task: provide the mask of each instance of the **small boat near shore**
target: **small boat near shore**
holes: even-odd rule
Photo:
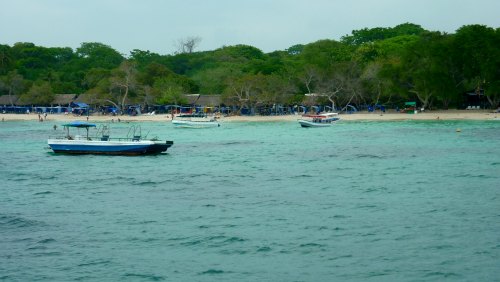
[[[65,132],[65,136],[52,137],[48,139],[48,145],[55,153],[74,154],[93,154],[116,155],[135,155],[158,154],[164,152],[173,145],[173,141],[161,141],[157,138],[147,139],[142,139],[141,134],[141,130],[139,126],[134,126],[129,129],[129,133],[131,133],[131,137],[121,138],[110,138],[110,130],[109,126],[103,125],[99,128],[94,136],[90,136],[89,129],[97,126],[94,124],[85,122],[75,121],[64,125]],[[86,129],[86,135],[70,135],[70,128]]]
[[[177,116],[172,120],[172,124],[177,128],[203,128],[220,127],[220,123],[217,121],[215,117],[209,117],[205,115],[201,114],[191,114],[187,115],[181,115]]]
[[[304,118],[298,120],[299,124],[303,127],[328,127],[332,125],[337,121],[340,119],[340,118],[337,113],[322,113],[324,114],[310,115],[305,115],[301,116]]]

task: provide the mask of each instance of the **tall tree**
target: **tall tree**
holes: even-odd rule
[[[0,44],[0,75],[5,74],[12,68],[14,61],[13,55],[12,55],[10,46]]]
[[[302,65],[313,65],[317,68],[322,71],[330,71],[335,63],[342,62],[350,61],[354,50],[354,48],[343,43],[332,40],[321,40],[316,42],[306,45],[301,53],[297,57],[301,62]]]
[[[175,53],[179,54],[188,53],[188,54],[193,53],[195,49],[199,44],[201,41],[201,37],[197,36],[192,36],[181,39],[179,39],[176,44],[177,52]]]
[[[331,104],[332,110],[336,110],[336,102],[340,95],[343,90],[345,93],[346,81],[346,77],[338,69],[334,69],[329,72],[322,74],[320,79],[317,84],[315,96],[316,95],[323,97],[326,97]]]
[[[311,95],[314,90],[315,84],[317,84],[320,78],[320,73],[322,72],[318,70],[315,66],[311,65],[306,65],[308,66],[305,66],[303,71],[299,74],[299,79],[303,84],[307,90],[307,93]]]
[[[470,89],[475,89],[478,93],[483,89],[492,107],[497,107],[500,101],[500,92],[498,86],[500,83],[500,52],[498,46],[500,42],[498,30],[481,25],[470,25],[459,28],[455,35],[455,41],[456,59],[462,67],[465,83]]]
[[[364,44],[383,40],[388,39],[394,37],[405,35],[421,35],[426,31],[419,25],[409,23],[405,23],[396,26],[393,28],[385,28],[381,27],[371,28],[366,28],[358,30],[353,30],[351,35],[342,36],[341,41],[347,44],[354,45],[360,45]]]
[[[25,104],[40,105],[46,105],[46,106],[50,105],[55,98],[53,92],[49,83],[42,81],[36,81],[32,86],[27,93],[21,95],[19,99],[21,103]]]
[[[164,104],[179,105],[187,103],[187,102],[183,95],[183,87],[177,83],[173,79],[166,77],[159,79],[155,81],[154,88],[155,93],[156,91],[156,97],[155,102],[160,104]]]
[[[97,87],[100,82],[105,79],[109,78],[111,74],[111,71],[103,68],[93,68],[89,70],[88,70],[85,75],[83,81],[80,83],[87,89],[91,89]]]
[[[258,101],[258,96],[261,92],[261,90],[263,79],[261,74],[253,75],[255,74],[244,74],[237,77],[229,78],[227,82],[227,87],[224,96],[227,100],[232,100],[239,104],[240,108],[240,114],[242,109],[247,107],[251,107]]]
[[[13,106],[14,104],[13,100],[13,96],[21,93],[24,87],[24,81],[22,75],[18,74],[16,70],[12,70],[14,71],[10,71],[7,75],[0,77],[0,89],[6,89],[7,92],[9,96],[9,100],[11,105]]]
[[[401,69],[403,73],[403,82],[409,92],[415,95],[421,103],[423,108],[427,108],[432,105],[433,100],[440,94],[440,90],[443,90],[443,81],[449,81],[449,71],[444,62],[443,58],[438,50],[443,47],[441,42],[445,39],[445,35],[443,35],[438,32],[430,32],[421,36],[420,40],[411,46],[407,51],[403,57],[403,63]]]
[[[151,64],[152,63],[159,61],[161,57],[159,54],[152,52],[151,53],[148,49],[147,51],[143,51],[138,49],[133,49],[130,53],[129,59],[135,61],[137,64],[138,69],[142,70],[145,67]]]
[[[122,112],[125,112],[125,103],[131,91],[135,90],[137,86],[137,82],[136,78],[137,74],[137,71],[135,67],[135,63],[131,61],[124,61],[113,73],[112,77],[110,79],[111,85],[111,91],[115,93],[118,98],[118,104],[120,105]]]
[[[260,92],[257,97],[256,102],[262,104],[268,105],[289,103],[292,94],[296,90],[293,84],[289,81],[281,76],[277,74],[273,74],[269,75],[264,75],[260,76],[261,81]]]
[[[101,43],[89,42],[85,42],[87,43],[82,43],[80,47],[76,49],[76,54],[79,59],[80,68],[87,69],[95,68],[99,68],[112,69],[117,67],[123,62],[124,58],[119,52],[107,45]]]
[[[362,81],[364,85],[368,92],[372,94],[368,96],[371,101],[371,103],[377,105],[386,92],[390,89],[389,85],[390,81],[384,78],[381,74],[383,66],[379,61],[374,61],[376,62],[372,62],[365,67],[361,76]],[[390,101],[390,93],[387,100]]]
[[[241,74],[241,70],[235,64],[221,64],[214,67],[201,70],[197,72],[193,75],[193,79],[200,87],[200,93],[209,94],[222,94],[225,90],[228,80],[238,74]]]

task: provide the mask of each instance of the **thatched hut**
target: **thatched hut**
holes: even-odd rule
[[[98,94],[94,93],[82,93],[84,94],[79,94],[75,100],[73,101],[76,103],[85,103],[91,105],[101,104],[102,102],[102,101],[99,97],[98,99]]]
[[[55,97],[53,101],[52,100],[52,105],[57,106],[68,106],[76,99],[77,95],[78,94],[55,94]]]
[[[8,106],[12,106],[16,104],[17,100],[19,99],[17,95],[1,95],[0,98],[0,105]]]
[[[196,103],[197,104],[201,106],[208,107],[215,107],[221,105],[221,96],[219,95],[200,95]]]

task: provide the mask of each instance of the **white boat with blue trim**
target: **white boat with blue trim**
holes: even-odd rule
[[[65,132],[65,136],[53,137],[48,139],[48,145],[55,153],[74,154],[94,154],[117,155],[134,155],[157,154],[164,152],[173,145],[173,141],[161,141],[157,138],[147,139],[141,139],[141,131],[139,126],[131,127],[128,133],[132,133],[131,137],[123,138],[110,138],[110,131],[109,126],[102,125],[94,136],[89,136],[89,129],[97,126],[94,124],[85,122],[75,121],[64,125]],[[70,128],[86,129],[86,135],[70,135]]]
[[[181,115],[177,116],[172,120],[172,124],[177,128],[201,128],[220,127],[220,123],[217,121],[215,117],[209,117],[203,114],[187,114],[185,115]]]
[[[299,124],[303,127],[328,127],[332,125],[337,121],[341,119],[340,118],[337,113],[321,113],[323,114],[311,115],[305,115],[301,116],[304,118],[298,120]]]

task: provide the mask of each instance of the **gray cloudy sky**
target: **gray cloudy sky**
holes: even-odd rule
[[[127,56],[132,49],[148,50],[162,54],[172,54],[175,50],[175,41],[191,36],[197,36],[202,39],[197,50],[213,50],[226,45],[245,44],[254,46],[266,52],[285,49],[296,44],[304,44],[327,38],[336,40],[355,29],[379,27],[390,27],[407,22],[418,24],[427,29],[452,33],[462,26],[468,24],[481,24],[496,28],[500,26],[500,0],[495,0],[0,0],[0,44],[13,44],[17,42],[32,42],[38,45],[49,47],[69,47],[76,48],[83,42],[99,42],[109,45]]]

